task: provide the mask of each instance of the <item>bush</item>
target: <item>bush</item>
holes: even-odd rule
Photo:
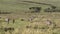
[[[51,12],[53,11],[49,8],[47,8],[43,11],[47,12]]]
[[[38,29],[39,28],[35,26],[34,29]]]
[[[28,9],[32,10],[31,13],[38,12],[42,11],[41,10],[41,7],[31,7]]]
[[[31,26],[26,26],[26,28],[31,28]]]
[[[21,19],[21,21],[24,21],[24,19]]]
[[[56,33],[52,32],[54,33],[51,34],[58,34]]]
[[[4,28],[4,30],[5,32],[9,30],[14,30],[14,28],[9,28],[11,27],[7,28]]]
[[[56,9],[56,6],[51,6],[52,9]]]
[[[38,25],[36,25],[32,28],[37,29],[38,29]]]

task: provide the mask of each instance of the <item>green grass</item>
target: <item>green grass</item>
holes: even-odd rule
[[[51,27],[51,28],[50,28],[45,31],[46,30],[36,29],[36,30],[32,28],[27,29],[26,26],[30,25],[30,26],[34,27],[36,24],[40,27],[43,27],[47,25],[45,24],[44,26],[44,19],[52,19],[50,20],[57,24],[58,28],[60,25],[60,13],[58,12],[54,13],[56,12],[52,13],[49,13],[43,12],[43,9],[50,7],[51,6],[44,5],[40,5],[42,4],[38,5],[40,4],[27,3],[20,2],[22,1],[26,1],[24,0],[0,0],[0,10],[3,11],[13,12],[13,14],[0,14],[0,16],[4,17],[5,18],[6,17],[10,17],[11,19],[15,18],[16,20],[16,21],[13,25],[12,21],[12,19],[8,25],[6,22],[0,22],[0,26],[7,27],[14,27],[15,29],[13,33],[14,34],[18,34],[16,33],[23,34],[34,34],[32,33],[37,34],[52,34],[54,32],[58,34],[60,34],[59,31],[60,33],[60,28],[59,28],[52,30],[52,24],[51,26],[48,27]],[[52,0],[26,0],[29,1],[39,2],[46,3],[56,5],[57,7],[60,7],[59,2],[60,4],[60,0],[54,0],[56,1]],[[36,6],[41,7],[42,7],[42,9],[41,13],[30,13],[27,11],[29,11],[29,7],[33,7],[31,6],[38,7]],[[35,21],[34,23],[35,18],[33,21],[33,23],[30,23],[30,21],[28,21],[28,18],[32,16],[36,15],[35,16],[37,21],[38,19],[39,23],[38,25]],[[2,33],[3,34],[5,33],[3,30],[0,30],[1,33],[0,34]],[[21,18],[24,18],[25,20],[26,21],[21,21]],[[37,18],[38,15],[39,18]],[[42,15],[43,17],[44,18],[41,17]],[[27,12],[28,12],[28,13],[24,13]],[[42,26],[40,26],[40,25],[41,25]],[[2,31],[3,31],[4,32],[2,32]],[[30,31],[30,32],[29,33],[29,31]],[[38,31],[38,32],[37,33],[37,31]],[[8,31],[7,33],[8,34]],[[59,8],[59,9],[60,9],[60,8]],[[2,19],[3,19],[3,18],[2,18]]]

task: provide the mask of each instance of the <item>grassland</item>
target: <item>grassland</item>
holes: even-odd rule
[[[2,18],[2,21],[0,21],[0,28],[8,27],[12,27],[16,29],[15,30],[10,32],[9,31],[5,32],[5,31],[0,29],[0,34],[60,34],[60,28],[54,28],[53,29],[54,25],[47,25],[45,24],[45,20],[49,19],[58,26],[55,27],[60,27],[60,13],[58,12],[51,13],[45,12],[43,12],[44,9],[49,7],[51,6],[39,4],[29,3],[23,2],[21,1],[26,1],[24,0],[0,0],[0,11],[7,12],[12,12],[12,14],[0,14],[0,16],[2,16],[1,20]],[[51,4],[58,7],[60,10],[59,6],[60,8],[59,2],[60,4],[60,0],[26,0],[27,1],[39,2]],[[29,7],[34,7],[32,6],[36,7],[39,6],[37,7],[42,7],[43,10],[39,13],[30,13],[29,10],[30,12]],[[5,22],[3,22],[4,18],[6,18],[7,17],[11,19],[9,24],[8,24]],[[31,21],[29,21],[30,17],[33,17],[31,16],[37,17],[33,19],[32,24]],[[16,21],[13,25],[12,21],[13,17]],[[26,26],[31,26],[31,28],[26,28]],[[34,28],[37,24],[37,29],[34,29]],[[44,27],[47,29],[39,29],[43,27]],[[24,21],[21,21],[21,19],[24,19]],[[46,28],[49,27],[49,29]]]

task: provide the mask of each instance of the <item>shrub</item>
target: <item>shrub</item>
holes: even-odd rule
[[[38,29],[38,25],[36,25],[32,28],[37,29]]]
[[[24,21],[24,19],[21,19],[21,21]]]
[[[41,10],[41,7],[31,7],[28,9],[32,10],[31,13],[38,12],[42,11]]]
[[[57,7],[55,6],[51,6],[52,9],[55,9]]]
[[[31,28],[31,26],[26,26],[26,28]]]
[[[10,27],[8,28],[4,28],[4,30],[5,32],[9,30],[13,30],[15,29]]]

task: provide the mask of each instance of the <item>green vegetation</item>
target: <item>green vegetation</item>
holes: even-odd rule
[[[1,18],[0,18],[0,34],[60,34],[60,12],[57,11],[57,12],[44,12],[45,9],[50,8],[50,9],[56,9],[56,10],[60,10],[59,6],[60,7],[60,4],[59,3],[60,3],[60,0],[55,0],[55,1],[54,0],[26,0],[26,1],[32,1],[32,3],[31,2],[22,2],[25,1],[25,0],[0,0],[0,12],[3,12],[0,14]],[[41,7],[41,11],[36,13],[36,12],[35,13],[31,13],[31,10],[29,10],[30,7]],[[4,31],[4,28],[9,28],[10,27],[15,29],[12,31],[8,29],[8,31],[6,32]],[[9,25],[8,22],[6,22],[6,20],[4,19],[9,18],[10,20],[9,20]],[[50,25],[48,23],[47,20],[51,21],[52,23]],[[51,5],[53,5],[54,7],[51,8]],[[9,12],[12,12],[8,14],[5,14]],[[16,21],[13,23],[14,20]],[[36,2],[35,4],[34,2]],[[50,4],[52,4],[50,5]],[[5,13],[5,12],[7,12]],[[48,5],[47,4],[48,4]],[[55,6],[56,6],[56,7]],[[4,14],[3,14],[4,13]]]

